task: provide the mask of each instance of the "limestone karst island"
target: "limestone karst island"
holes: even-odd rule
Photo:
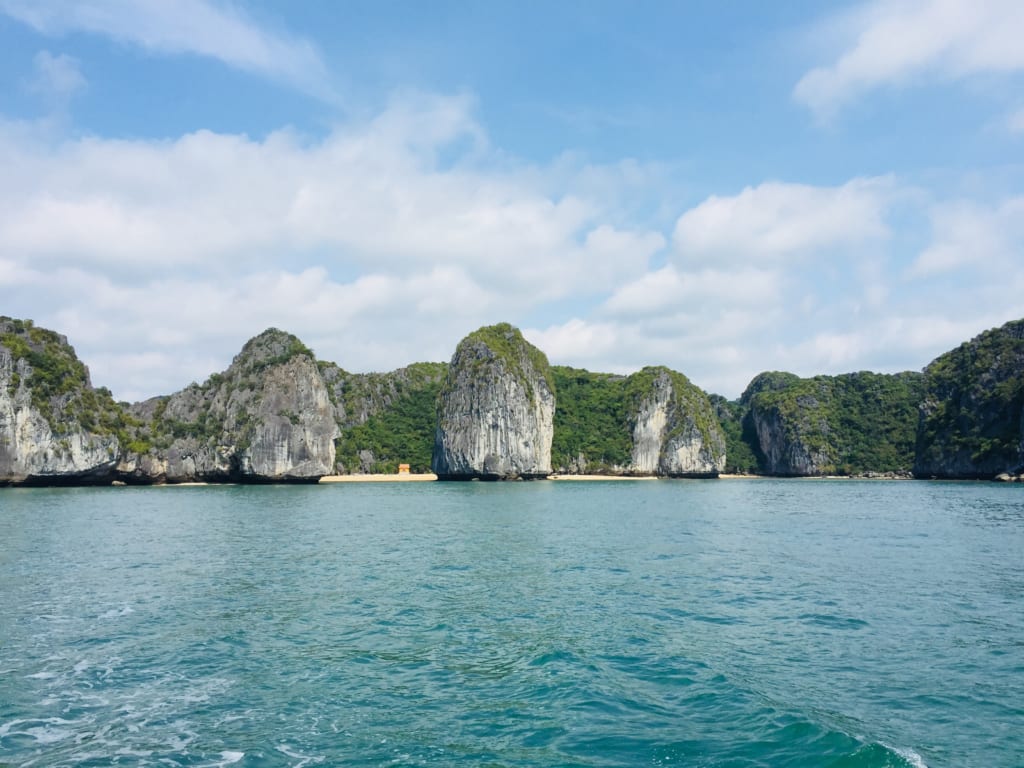
[[[700,390],[680,372],[653,366],[626,377],[552,365],[508,323],[481,328],[462,339],[449,363],[416,363],[389,373],[356,374],[319,359],[295,336],[272,328],[248,341],[226,370],[176,393],[136,403],[116,402],[108,390],[91,386],[89,373],[64,336],[22,320],[0,317],[0,485],[81,485],[204,482],[315,482],[326,476],[434,472],[439,479],[536,479],[554,474],[712,478],[724,473],[801,477],[833,475],[1020,480],[1024,467],[1024,319],[990,330],[944,354],[918,372],[880,374],[865,372],[806,378],[774,371],[757,375],[736,402]]]

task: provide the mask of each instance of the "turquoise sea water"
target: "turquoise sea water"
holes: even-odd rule
[[[434,484],[1,490],[0,504],[0,766],[307,766],[1024,766],[1024,487],[977,483],[724,480],[617,483]]]

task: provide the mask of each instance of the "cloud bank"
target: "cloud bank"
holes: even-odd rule
[[[832,117],[846,105],[867,92],[880,87],[903,86],[918,82],[955,80],[978,74],[1020,72],[1024,67],[1024,47],[1020,43],[1024,33],[1024,4],[1011,0],[880,0],[860,7],[833,23],[849,41],[833,63],[812,69],[799,80],[793,92],[794,97],[824,119]]]
[[[288,35],[256,23],[235,5],[204,0],[52,0],[0,0],[0,11],[46,35],[59,36],[79,32],[101,35],[155,54],[192,54],[216,59],[231,67],[273,79],[325,100],[336,98],[320,53],[310,41]]]
[[[546,167],[514,162],[490,145],[467,97],[420,97],[397,100],[374,118],[339,126],[323,139],[311,140],[285,130],[260,139],[201,131],[167,141],[86,138],[52,141],[22,125],[0,125],[0,283],[5,313],[31,318],[70,335],[99,382],[127,400],[172,391],[222,368],[247,338],[272,325],[297,333],[322,356],[353,370],[386,370],[420,359],[447,360],[461,336],[480,325],[510,319],[558,363],[625,372],[647,364],[670,364],[707,389],[735,396],[760,369],[785,368],[801,373],[917,368],[951,345],[979,331],[978,316],[994,325],[1024,313],[1024,278],[1008,266],[1024,244],[1019,197],[989,205],[909,193],[897,178],[856,178],[832,187],[773,181],[693,202],[666,229],[623,223],[616,190],[643,183],[644,169],[630,163],[598,167],[562,159]],[[896,241],[892,223],[910,199],[926,225],[917,244]]]

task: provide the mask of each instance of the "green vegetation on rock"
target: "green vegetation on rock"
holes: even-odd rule
[[[927,391],[918,434],[915,473],[952,477],[991,476],[1003,471],[1019,469],[1024,459],[1024,319],[988,331],[936,359],[925,369]]]
[[[759,383],[755,393],[744,395],[753,415],[780,425],[782,434],[763,439],[782,439],[786,444],[802,446],[807,455],[827,457],[822,464],[810,468],[809,474],[833,474],[848,475],[869,472],[909,472],[913,464],[918,408],[924,389],[924,376],[919,373],[882,374],[860,372],[833,376],[819,376],[803,379],[787,374],[771,374],[754,380]],[[764,470],[785,474],[803,474],[799,467],[768,467]]]
[[[717,416],[726,440],[726,459],[725,472],[731,474],[757,474],[763,472],[764,461],[757,446],[757,438],[752,421],[749,417],[749,407],[739,401],[729,401],[720,395],[713,394],[708,397]]]
[[[552,466],[556,471],[567,472],[571,468],[588,473],[601,473],[628,466],[631,457],[632,439],[626,400],[625,377],[554,365],[551,370],[558,393],[558,399],[554,417],[554,435],[552,443]],[[578,466],[581,456],[585,465]]]
[[[9,382],[9,393],[12,397],[23,384],[29,391],[31,404],[47,421],[55,434],[63,434],[78,427],[97,435],[116,435],[123,440],[132,421],[122,406],[116,403],[106,388],[93,389],[86,366],[80,361],[66,339],[53,331],[37,327],[31,322],[0,316],[0,345],[10,352],[16,369]],[[19,360],[28,366],[24,376],[17,372]]]
[[[519,329],[507,323],[500,323],[490,326],[485,326],[467,335],[459,345],[483,344],[491,351],[495,358],[503,363],[507,371],[524,384],[528,393],[532,396],[532,381],[525,368],[523,360],[523,354],[535,372],[544,378],[550,391],[555,392],[555,383],[546,354],[525,340]]]
[[[699,432],[704,445],[713,445],[715,441],[715,433],[719,428],[706,394],[696,386],[683,374],[663,366],[649,366],[627,377],[625,394],[627,410],[631,413],[636,413],[642,401],[653,391],[656,379],[661,376],[667,376],[671,384],[672,397],[669,407],[678,414],[686,414],[693,422]],[[688,427],[686,420],[677,419],[673,426],[665,436],[666,444]]]
[[[341,425],[342,434],[336,441],[336,461],[345,472],[395,473],[400,463],[408,463],[413,473],[429,472],[434,441],[438,393],[448,366],[442,363],[417,363],[388,374],[345,374],[340,399],[346,419]],[[368,463],[359,455],[366,451],[371,458]]]

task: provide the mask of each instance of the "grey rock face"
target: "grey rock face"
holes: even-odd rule
[[[633,419],[633,448],[628,474],[679,477],[715,477],[725,466],[725,439],[707,396],[681,375],[663,368],[653,368],[634,375],[643,392]]]
[[[767,474],[782,476],[807,477],[825,474],[835,466],[836,460],[826,445],[816,448],[811,447],[796,425],[787,423],[778,408],[754,408],[751,412],[755,427],[759,447],[765,459],[765,470]],[[815,420],[814,434],[827,435],[829,431],[828,423],[823,420]],[[813,413],[818,404],[814,402],[804,402],[807,413]]]
[[[551,447],[555,402],[546,357],[524,340],[518,330],[504,324],[481,329],[461,341],[453,357],[440,396],[437,426],[432,464],[433,471],[442,479],[501,479],[545,477],[551,473]]]
[[[312,481],[333,472],[337,427],[327,387],[309,351],[295,337],[272,328],[250,341],[223,374],[214,375],[204,385],[193,385],[165,399],[151,400],[133,407],[136,417],[148,422],[148,434],[154,444],[149,450],[127,455],[117,469],[127,480],[139,482],[232,481],[267,482]]]
[[[0,484],[96,483],[109,481],[117,462],[119,450],[117,438],[107,429],[87,428],[86,424],[111,421],[117,412],[109,393],[93,390],[86,367],[80,363],[64,337],[19,321],[0,317]]]

